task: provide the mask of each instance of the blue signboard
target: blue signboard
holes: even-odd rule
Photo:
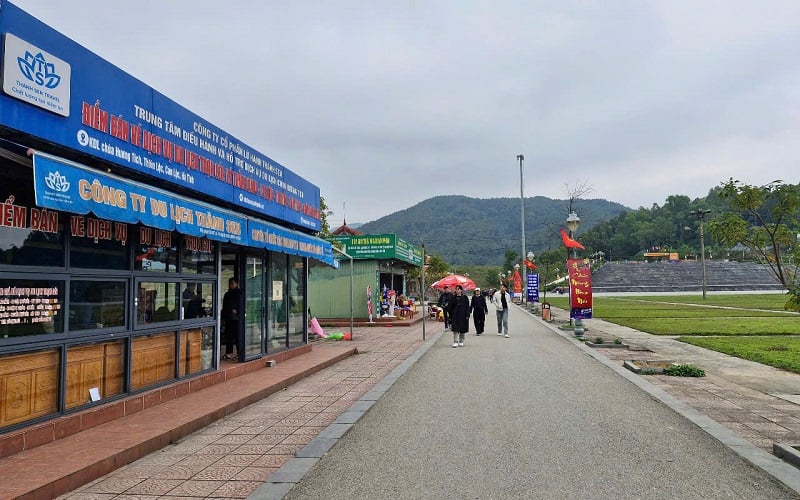
[[[269,250],[283,253],[310,257],[338,268],[338,262],[334,259],[331,243],[296,231],[292,231],[270,223],[250,219],[248,223],[248,237],[250,246],[265,248]]]
[[[148,226],[171,231],[177,229],[180,233],[227,242],[246,243],[247,219],[235,213],[182,197],[151,187],[99,172],[65,160],[47,155],[34,153],[34,184],[36,204],[41,207],[79,214],[94,213],[97,217],[121,222],[134,223],[140,222]]]
[[[165,183],[190,189],[312,231],[320,230],[320,189],[277,162],[255,150],[232,135],[210,123],[29,15],[9,2],[3,1],[0,10],[0,31],[3,35],[2,77],[4,90],[0,94],[0,127],[32,136],[34,141],[52,143],[144,174]]]
[[[64,159],[41,153],[35,152],[33,156],[35,198],[38,206],[50,209],[80,214],[92,213],[99,218],[128,223],[139,223],[156,228],[226,242],[231,242],[315,259],[337,268],[339,263],[334,259],[331,243],[316,237],[263,221],[246,218],[236,213],[88,168]]]
[[[527,276],[527,284],[526,288],[527,294],[526,298],[529,303],[538,302],[539,300],[539,273],[528,273]]]

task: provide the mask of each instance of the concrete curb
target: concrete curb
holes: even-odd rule
[[[267,481],[247,497],[248,500],[282,500],[291,490],[317,463],[371,408],[391,387],[406,372],[437,342],[444,332],[440,331],[429,338],[413,353],[380,381],[304,447],[291,459],[269,477]]]

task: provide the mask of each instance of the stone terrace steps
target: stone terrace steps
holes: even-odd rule
[[[646,263],[640,262],[609,262],[592,273],[592,288],[594,293],[637,292],[702,292],[702,261],[679,261]],[[750,263],[708,260],[706,264],[706,291],[779,291],[783,289],[767,269],[757,263]]]

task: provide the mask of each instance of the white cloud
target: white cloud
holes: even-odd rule
[[[741,0],[565,1],[433,2],[214,2],[206,0],[143,1],[137,2],[17,0],[16,4],[158,90],[316,184],[335,213],[332,222],[366,222],[442,193],[480,197],[519,196],[518,154],[525,154],[525,194],[564,198],[564,185],[580,179],[593,186],[592,194],[634,207],[661,204],[673,193],[699,197],[731,176],[757,185],[776,179],[798,183],[796,146],[800,133],[800,2],[772,0],[757,3]]]

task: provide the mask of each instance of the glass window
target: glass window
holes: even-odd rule
[[[137,322],[139,325],[158,322],[173,321],[180,319],[179,298],[179,283],[171,282],[139,282],[137,286],[137,298],[136,302],[137,312]]]
[[[33,194],[33,187],[30,179],[16,178],[12,173],[15,169],[9,168],[8,178],[5,171],[0,187],[0,265],[64,267],[64,258],[63,213],[36,207]],[[24,169],[30,178],[32,172],[28,169]]]
[[[290,319],[289,324],[289,341],[290,347],[301,345],[305,342],[306,323],[304,292],[305,294],[305,259],[298,256],[290,255],[288,259],[289,261],[289,315]]]
[[[5,338],[30,335],[60,333],[64,330],[63,312],[65,282],[52,280],[4,279],[0,279],[0,338]]]
[[[111,342],[69,347],[67,351],[66,386],[65,408],[69,409],[124,393],[125,367],[125,340],[119,340]]]
[[[57,413],[60,389],[59,385],[60,354],[59,349],[45,350],[0,356],[0,387],[5,388],[0,393],[0,424],[1,428]]]
[[[179,375],[183,376],[212,368],[214,340],[214,334],[215,330],[214,326],[208,326],[204,327],[181,331],[181,345],[180,370]]]
[[[181,297],[183,319],[190,319],[214,317],[215,313],[213,306],[216,303],[215,294],[214,282],[208,281],[192,281],[183,284]]]
[[[206,238],[200,238],[192,236],[184,236],[183,240],[182,269],[182,273],[195,274],[215,274],[215,251],[216,245],[210,240]]]
[[[177,272],[177,261],[178,255],[176,243],[178,237],[177,233],[152,228],[143,226],[138,226],[138,245],[136,249],[136,253],[134,269],[138,271],[169,272]]]
[[[126,283],[122,281],[70,281],[69,327],[71,331],[88,329],[118,327],[125,326],[125,293]]]
[[[134,338],[132,342],[131,363],[131,390],[137,390],[159,383],[174,380],[176,376],[176,338],[177,332],[169,331]]]
[[[124,223],[109,221],[81,215],[70,215],[70,267],[122,270],[129,270],[128,247],[129,227],[134,227]]]

